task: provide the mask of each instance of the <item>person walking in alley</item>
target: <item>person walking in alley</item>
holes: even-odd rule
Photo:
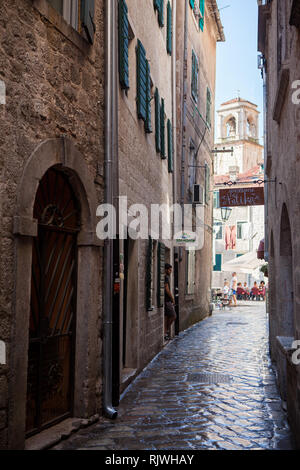
[[[230,285],[230,288],[231,296],[229,305],[231,306],[232,304],[232,300],[234,303],[235,308],[237,305],[237,297],[236,299],[237,291],[237,281],[236,272],[234,272],[233,274],[232,272],[232,277]]]
[[[169,264],[165,264],[165,286],[164,284],[165,292],[165,336],[164,338],[167,342],[170,338],[171,332],[171,326],[176,319],[176,314],[174,306],[175,305],[175,301],[170,289],[170,276],[172,272],[172,266]]]

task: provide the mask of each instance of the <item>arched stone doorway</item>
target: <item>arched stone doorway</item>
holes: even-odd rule
[[[80,207],[66,175],[56,167],[52,167],[46,173],[40,182],[36,196],[33,212],[34,219],[38,220],[38,235],[33,239],[29,339],[27,386],[27,400],[26,429],[27,435],[39,432],[44,428],[71,415],[73,411],[75,340],[76,314],[76,295],[77,235],[80,229]]]
[[[282,208],[280,230],[280,267],[279,265],[280,278],[278,283],[278,287],[281,292],[279,297],[280,299],[281,315],[280,336],[294,337],[294,298],[293,275],[293,264],[292,241],[292,237],[290,221],[286,204],[284,203]]]
[[[276,266],[275,251],[273,230],[271,231],[270,242],[269,271],[269,324],[270,346],[270,351],[272,359],[276,361],[276,352],[277,348],[276,343],[276,338],[278,329],[277,306],[277,301],[276,294],[277,290],[276,283],[277,285],[276,276]]]
[[[34,243],[40,239],[42,221],[61,225],[61,215],[50,202],[54,195],[55,184],[62,184],[62,179],[72,198],[73,207],[78,214],[70,216],[68,230],[75,232],[64,234],[69,240],[68,248],[77,252],[71,258],[78,263],[74,273],[77,296],[72,298],[74,303],[76,337],[73,346],[73,375],[72,380],[73,398],[67,390],[68,405],[61,411],[79,418],[86,418],[100,412],[101,406],[101,396],[99,392],[101,388],[101,328],[102,282],[101,278],[102,264],[102,243],[96,238],[96,211],[98,203],[93,176],[84,158],[69,139],[65,138],[45,140],[37,147],[28,160],[18,187],[18,196],[13,231],[15,239],[15,291],[13,327],[10,352],[9,449],[24,449],[26,429],[33,431],[33,420],[26,427],[26,405],[28,377],[28,353],[30,346],[29,325],[33,319],[31,315],[32,285],[32,265],[36,263]],[[58,315],[55,321],[51,318],[50,325],[46,319],[43,329],[51,334],[57,330],[63,333],[65,326]],[[45,205],[37,210],[40,189],[45,182],[44,192],[50,183],[50,199],[43,198]],[[60,412],[50,414],[40,421],[41,427],[48,422],[53,423],[62,416]],[[52,384],[58,383],[59,368],[52,368]],[[49,310],[56,297],[59,278],[56,278],[56,288],[49,294],[52,300]],[[53,170],[59,177],[58,182],[46,180]],[[63,303],[64,289],[68,290],[65,283],[56,307]],[[50,230],[46,230],[46,240],[51,241]],[[52,251],[48,251],[48,267]],[[66,370],[63,377],[68,377]]]

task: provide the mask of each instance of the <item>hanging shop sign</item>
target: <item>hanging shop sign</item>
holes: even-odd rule
[[[264,187],[249,187],[247,188],[240,188],[220,189],[219,194],[220,192],[220,207],[230,207],[245,206],[264,205]]]

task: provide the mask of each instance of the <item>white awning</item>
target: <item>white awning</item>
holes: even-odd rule
[[[257,251],[253,251],[241,256],[233,259],[223,264],[222,265],[222,271],[227,272],[235,272],[240,273],[251,274],[266,262],[257,258]]]

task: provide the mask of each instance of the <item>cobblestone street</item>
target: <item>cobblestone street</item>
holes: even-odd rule
[[[216,309],[212,316],[181,334],[166,346],[160,354],[127,390],[120,403],[118,419],[114,421],[103,419],[96,424],[77,433],[67,440],[54,447],[54,449],[136,450],[217,449],[243,450],[248,449],[291,449],[289,429],[275,382],[275,377],[269,360],[268,349],[268,326],[264,303],[252,302],[231,310],[220,311]]]

